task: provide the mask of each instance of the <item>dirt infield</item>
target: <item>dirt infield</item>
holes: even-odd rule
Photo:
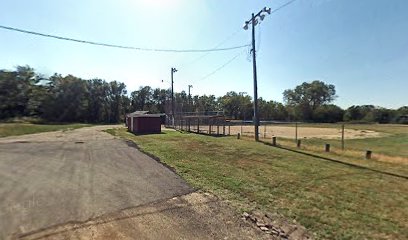
[[[341,128],[329,128],[307,127],[298,127],[298,132],[297,134],[298,138],[309,138],[332,139],[341,139]],[[277,126],[265,125],[259,127],[260,138],[270,138],[274,136],[279,137],[290,138],[295,139],[296,130],[295,126]],[[345,129],[345,139],[354,139],[373,138],[380,137],[384,136],[384,133],[368,130],[363,130]],[[254,136],[254,127],[246,125],[247,126],[230,126],[230,134],[233,135],[240,133],[245,136]]]

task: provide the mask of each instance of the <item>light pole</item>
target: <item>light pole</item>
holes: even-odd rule
[[[260,19],[262,22],[266,15],[263,13],[267,13],[270,14],[272,9],[265,7],[255,15],[253,12],[251,19],[245,22],[244,27],[243,25],[244,30],[248,30],[248,25],[251,24],[252,26],[252,46],[253,68],[253,73],[254,95],[254,114],[253,119],[255,131],[255,141],[259,141],[259,128],[258,130],[259,124],[258,107],[257,80],[256,59],[255,38],[255,27],[258,23]]]
[[[177,69],[172,67],[171,70],[171,103],[172,107],[171,105],[172,113],[172,123],[174,129],[175,126],[175,113],[174,96],[174,88],[173,73],[177,72],[178,71]]]
[[[189,107],[188,111],[191,111],[191,98],[190,89],[194,87],[192,85],[188,85],[188,109]]]
[[[188,95],[190,98],[190,89],[194,87],[192,85],[188,85]]]

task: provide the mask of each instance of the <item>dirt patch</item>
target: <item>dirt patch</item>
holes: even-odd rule
[[[331,128],[304,127],[298,127],[298,138],[309,138],[332,139],[341,139],[341,129]],[[290,138],[295,139],[296,130],[294,126],[260,126],[259,129],[260,137],[266,138],[270,138],[274,136],[279,137]],[[382,137],[387,134],[369,130],[363,130],[345,129],[345,139],[356,139],[371,138]],[[254,126],[231,126],[230,129],[231,135],[236,135],[238,132],[245,136],[254,136]]]
[[[245,220],[236,215],[229,205],[209,193],[195,192],[190,194],[136,207],[123,210],[95,218],[82,222],[69,223],[44,229],[15,237],[21,239],[91,239],[95,240],[100,239],[278,239],[264,232]]]

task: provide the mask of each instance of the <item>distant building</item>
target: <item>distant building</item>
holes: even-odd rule
[[[150,115],[148,111],[137,111],[132,113],[126,114],[126,125],[129,131],[136,134],[161,133],[162,116],[164,114],[151,114]]]
[[[125,120],[125,124],[128,128],[129,122],[127,121],[131,118],[129,117],[141,115],[145,115],[149,113],[149,111],[134,111],[136,112],[128,113],[126,115]]]

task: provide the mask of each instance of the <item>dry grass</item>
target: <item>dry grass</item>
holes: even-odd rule
[[[340,148],[331,148],[329,153],[325,153],[327,155],[334,155],[348,158],[365,159],[365,151],[363,150],[347,149],[343,150]],[[392,163],[408,165],[408,157],[398,156],[392,156],[380,153],[374,152],[371,159],[372,160],[388,163]],[[311,144],[303,141],[302,145],[300,149],[304,151],[308,151],[316,153],[323,153],[325,149],[324,143],[319,146],[315,144]],[[290,148],[295,149],[296,144],[292,141],[286,139],[284,140],[281,139],[279,142],[282,146],[285,146]],[[269,140],[261,139],[261,141],[270,142]]]

